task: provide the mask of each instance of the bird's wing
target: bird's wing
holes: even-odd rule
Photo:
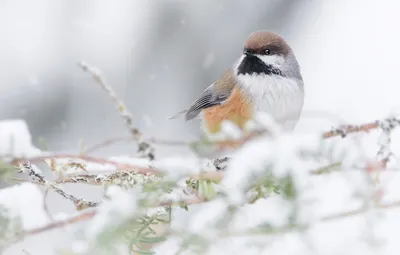
[[[236,83],[236,79],[234,78],[232,70],[227,70],[224,74],[219,80],[207,87],[197,100],[193,103],[187,111],[185,117],[186,121],[192,119],[198,115],[202,110],[213,106],[222,104],[230,95]]]

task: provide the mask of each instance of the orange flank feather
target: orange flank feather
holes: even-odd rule
[[[204,126],[210,134],[219,132],[220,130],[222,121],[227,120],[231,121],[237,125],[243,130],[247,121],[251,119],[252,111],[250,103],[248,99],[243,95],[239,89],[235,88],[232,92],[230,96],[223,104],[204,109],[202,115]]]

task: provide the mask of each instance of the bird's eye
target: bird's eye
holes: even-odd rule
[[[264,49],[264,54],[266,55],[270,55],[271,54],[271,50],[267,48],[268,49]]]

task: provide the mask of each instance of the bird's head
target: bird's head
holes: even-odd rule
[[[247,40],[246,40],[242,55],[236,68],[236,75],[272,75],[301,77],[300,74],[299,66],[291,48],[281,36],[267,31],[258,31],[251,33]]]

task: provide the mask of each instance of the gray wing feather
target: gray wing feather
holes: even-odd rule
[[[192,119],[198,115],[201,111],[201,110],[217,105],[221,104],[229,97],[230,93],[230,91],[224,90],[216,90],[214,86],[216,84],[212,84],[207,88],[204,91],[200,96],[190,107],[187,111],[185,117],[186,121]]]

